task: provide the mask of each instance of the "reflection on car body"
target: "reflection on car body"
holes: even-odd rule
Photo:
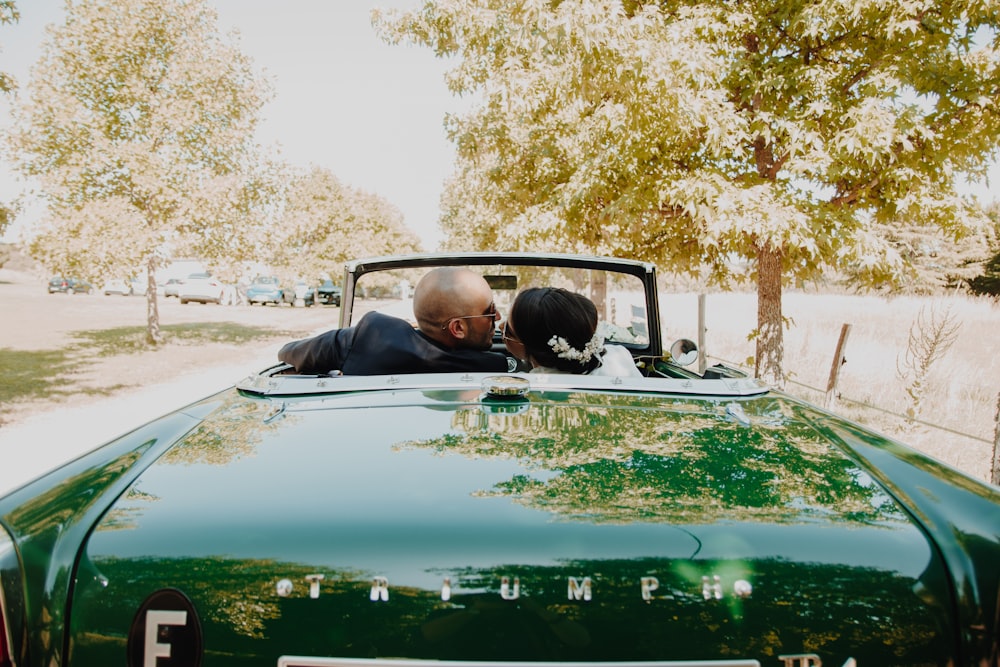
[[[386,290],[439,264],[470,266],[489,276],[501,311],[519,290],[533,285],[568,285],[592,298],[647,377],[460,373],[376,376],[300,375],[278,364],[125,435],[0,499],[0,609],[10,662],[19,665],[191,664],[256,666],[423,667],[430,665],[564,667],[995,665],[1000,636],[1000,492],[899,443],[726,368],[703,375],[680,364],[699,352],[686,343],[663,346],[654,266],[615,259],[511,252],[362,259],[346,265],[340,324],[348,326],[376,303],[359,301],[355,286],[370,281]]]

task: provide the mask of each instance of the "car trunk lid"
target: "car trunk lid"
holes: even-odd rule
[[[738,400],[560,391],[538,392],[525,401],[483,402],[477,393],[441,390],[262,400],[237,395],[142,475],[106,516],[88,544],[73,613],[75,652],[96,665],[147,631],[144,602],[166,589],[189,599],[212,664],[275,664],[278,655],[508,661],[756,660],[761,664],[846,664],[935,664],[952,650],[947,578],[938,555],[918,525],[863,467],[813,425],[815,414],[777,395]]]

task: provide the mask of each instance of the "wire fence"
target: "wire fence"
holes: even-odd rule
[[[915,424],[973,440],[982,443],[993,444],[993,440],[956,430],[952,428],[929,422],[877,406],[867,402],[851,398],[838,394],[837,398],[838,402],[847,403],[891,417],[898,419],[906,423]],[[793,380],[787,380],[787,384],[795,386],[813,392],[820,397],[825,396],[826,390]],[[753,370],[733,361],[714,356],[708,356],[712,359],[745,372],[749,375],[753,375]],[[788,392],[805,399],[814,400],[814,397],[800,395],[793,391]]]

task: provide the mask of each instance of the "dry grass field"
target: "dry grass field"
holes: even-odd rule
[[[840,396],[833,410],[874,428],[984,481],[989,479],[1000,385],[1000,306],[995,301],[958,294],[945,297],[882,296],[786,292],[783,311],[791,326],[785,330],[785,371],[789,378],[786,391],[822,405],[843,323],[851,325],[838,387]],[[711,362],[722,359],[728,364],[743,364],[754,356],[754,343],[747,339],[757,323],[755,294],[729,292],[706,295],[706,350]],[[932,311],[940,319],[948,312],[956,328],[953,342],[927,369],[923,402],[913,422],[901,417],[914,405],[906,391],[913,378],[902,379],[911,329],[921,316],[926,323]],[[665,340],[696,336],[698,295],[694,294],[663,295]]]

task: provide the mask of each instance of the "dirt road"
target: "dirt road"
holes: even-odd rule
[[[249,374],[276,362],[277,349],[285,342],[336,326],[339,316],[338,307],[293,308],[289,306],[221,306],[192,303],[181,305],[176,298],[159,298],[161,326],[208,322],[230,322],[249,327],[273,329],[276,333],[251,344],[211,343],[195,346],[170,343],[151,351],[96,358],[66,380],[75,389],[53,405],[53,399],[13,402],[0,408],[0,493],[149,420],[226,387]],[[0,269],[0,306],[4,318],[0,328],[0,348],[17,351],[49,350],[80,343],[74,332],[124,327],[145,327],[147,306],[145,297],[127,296],[47,294],[45,279]]]

